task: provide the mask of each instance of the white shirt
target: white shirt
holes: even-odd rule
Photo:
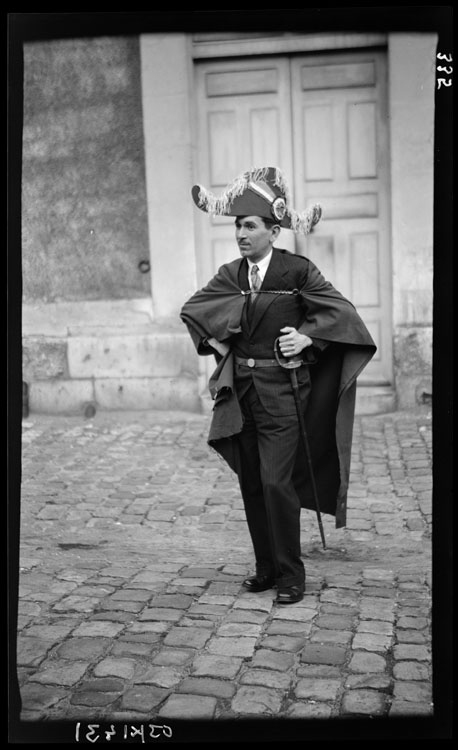
[[[256,263],[253,262],[247,258],[249,268],[248,269],[248,277],[251,288],[251,270],[254,264],[258,267],[258,274],[260,278],[262,283],[263,281],[272,256],[272,249],[263,259]]]

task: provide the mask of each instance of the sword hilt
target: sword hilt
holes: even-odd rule
[[[279,343],[279,337],[276,337],[274,344],[274,354],[277,361],[280,366],[286,369],[295,369],[300,367],[303,363],[302,359],[289,358],[282,355],[280,350]]]

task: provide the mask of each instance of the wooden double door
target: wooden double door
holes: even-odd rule
[[[358,381],[363,385],[389,385],[392,381],[391,266],[389,200],[389,161],[386,58],[383,50],[348,53],[250,57],[197,62],[195,68],[197,162],[195,180],[218,194],[240,173],[253,166],[279,166],[289,183],[294,208],[300,210],[315,202],[323,204],[323,218],[308,237],[300,237],[283,229],[277,245],[310,258],[333,285],[353,302],[376,342],[379,351]],[[196,217],[199,284],[204,285],[221,264],[238,257],[233,220],[222,216],[211,220],[199,211]]]

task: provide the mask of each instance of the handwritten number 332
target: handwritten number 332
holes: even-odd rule
[[[453,71],[453,66],[437,66],[437,71],[443,73],[450,76]],[[452,79],[439,78],[437,82],[439,90],[442,84],[446,87],[450,87],[452,84]],[[437,53],[437,60],[444,61],[450,63],[452,62],[452,55],[442,54],[444,53]]]

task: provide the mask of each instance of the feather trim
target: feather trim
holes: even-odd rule
[[[261,168],[253,168],[243,173],[227,186],[224,191],[219,197],[201,185],[198,185],[199,189],[198,201],[200,207],[212,216],[226,215],[228,210],[235,198],[243,194],[248,187],[250,181],[259,182],[266,182],[273,168],[275,176],[273,184],[281,190],[284,196],[288,215],[291,222],[291,228],[294,232],[306,235],[321,218],[322,210],[320,205],[316,204],[304,211],[298,212],[291,207],[291,194],[286,180],[281,170],[277,167],[263,167]]]
[[[291,228],[294,232],[306,235],[309,234],[314,225],[318,223],[322,214],[322,210],[320,204],[316,204],[302,212],[298,212],[292,209],[289,212],[291,223]]]
[[[269,167],[253,168],[241,174],[231,183],[226,187],[224,191],[219,197],[214,194],[201,185],[198,185],[199,189],[199,206],[212,215],[224,215],[236,197],[240,196],[248,187],[250,181],[259,182],[257,181],[266,182],[271,170],[270,166]],[[280,169],[275,168],[275,177],[274,184],[280,188],[284,194],[287,205],[289,207],[290,199],[290,193],[285,179]]]

